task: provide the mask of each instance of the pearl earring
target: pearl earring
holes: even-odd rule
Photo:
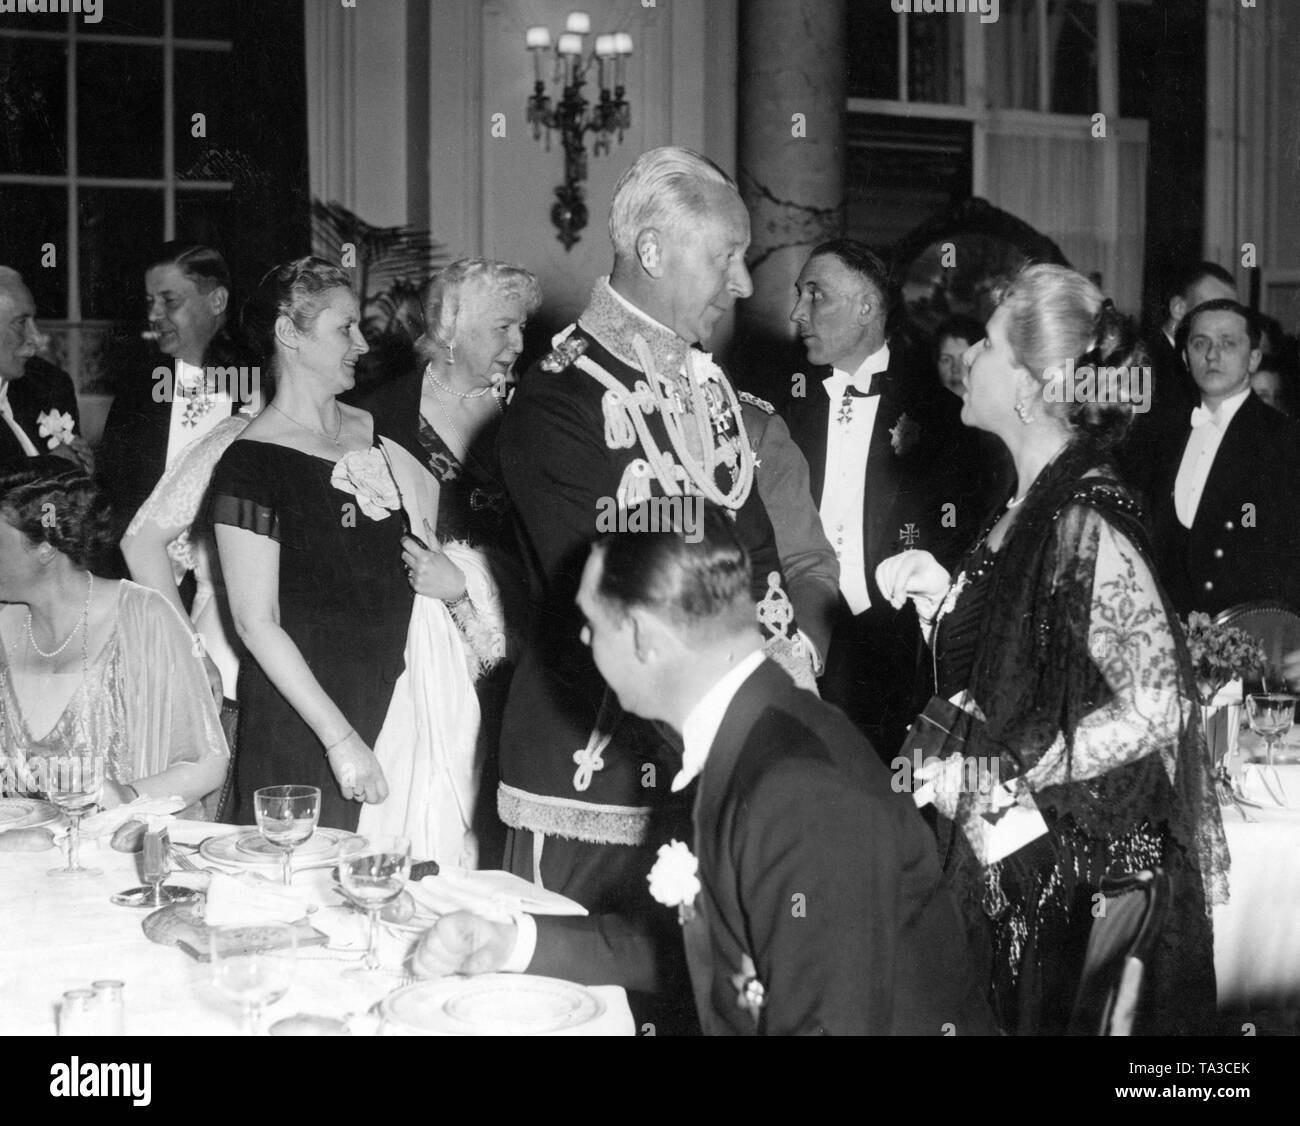
[[[1022,423],[1027,425],[1033,421],[1033,415],[1023,401],[1017,401],[1014,408],[1016,413]]]
[[[453,365],[455,362],[454,343],[450,342],[446,345],[448,365]]]

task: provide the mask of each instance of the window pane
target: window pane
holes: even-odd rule
[[[140,321],[144,320],[143,273],[145,260],[163,240],[163,203],[161,190],[82,188],[80,195],[81,260],[80,290],[84,317],[96,319],[119,319]]]
[[[886,4],[856,2],[848,4],[848,92],[850,96],[897,100],[899,96],[898,47],[897,41],[899,16]]]
[[[54,175],[66,173],[66,43],[5,38],[0,40],[0,172]]]
[[[1056,11],[1049,18],[1053,60],[1051,112],[1065,114],[1090,115],[1098,109],[1098,85],[1097,62],[1098,52],[1096,10],[1095,4],[1071,0],[1067,4],[1059,6],[1065,8],[1058,18]]]
[[[174,28],[176,36],[182,38],[215,39],[231,39],[234,32],[234,15],[235,5],[233,0],[174,0]]]
[[[907,25],[908,46],[908,100],[947,104],[960,104],[964,99],[962,72],[962,43],[964,19],[959,17],[944,19],[910,19]]]
[[[22,274],[35,300],[38,318],[61,319],[67,316],[68,304],[67,271],[67,189],[56,187],[5,184],[0,187],[0,263],[11,266]],[[41,266],[45,243],[53,243],[56,263],[54,267]]]
[[[126,46],[86,43],[78,46],[77,76],[79,171],[84,176],[140,177],[161,178],[163,139],[163,80],[161,47]]]
[[[79,23],[78,29],[95,34],[161,36],[164,30],[163,15],[163,0],[101,0],[100,7],[102,18],[98,24],[90,25]]]
[[[232,77],[233,55],[227,52],[177,50],[175,57],[175,163],[178,179],[227,180],[235,177],[221,155],[234,147],[228,109]],[[192,117],[198,113],[204,114],[204,137],[193,136],[196,125]]]
[[[234,207],[230,192],[223,191],[178,191],[176,198],[176,238],[215,247],[229,259],[233,256],[236,235]]]

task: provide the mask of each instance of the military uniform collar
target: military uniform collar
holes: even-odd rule
[[[611,288],[608,276],[597,281],[587,308],[580,316],[578,324],[622,362],[634,368],[640,368],[633,342],[638,336],[644,341],[660,374],[676,373],[683,370],[690,346],[674,332],[633,305]]]

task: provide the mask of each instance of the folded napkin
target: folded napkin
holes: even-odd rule
[[[1264,808],[1280,808],[1285,809],[1296,808],[1277,767],[1272,767],[1259,763],[1245,763],[1237,783],[1242,798]]]
[[[296,922],[307,915],[311,897],[301,889],[271,883],[252,873],[235,876],[214,872],[207,893],[204,921],[208,926],[253,925]]]
[[[164,798],[142,797],[128,804],[121,805],[84,819],[80,826],[80,834],[83,839],[93,839],[111,835],[128,820],[139,819],[146,822],[150,829],[161,828],[175,820],[171,815],[186,807],[185,802],[179,795]]]
[[[418,906],[426,913],[441,915],[460,910],[469,911],[495,921],[508,922],[513,915],[521,912],[557,915],[586,915],[586,911],[580,904],[556,893],[548,891],[505,871],[471,871],[445,867],[440,873],[409,884],[408,889]]]

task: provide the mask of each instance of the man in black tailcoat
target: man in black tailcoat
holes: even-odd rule
[[[150,337],[156,341],[163,358],[151,370],[123,374],[106,422],[97,457],[98,480],[112,501],[121,533],[180,451],[250,401],[260,382],[260,365],[249,349],[235,341],[226,330],[231,298],[231,278],[225,259],[213,248],[174,242],[161,247],[145,274]]]
[[[578,597],[594,661],[627,710],[680,731],[685,753],[671,789],[690,804],[690,823],[649,869],[647,883],[662,915],[680,924],[697,1011],[705,1034],[973,1035],[991,1032],[989,1014],[971,963],[955,902],[943,886],[934,840],[911,802],[845,715],[802,690],[765,654],[750,592],[750,563],[725,518],[710,510],[698,543],[678,534],[615,534],[599,542],[588,557]],[[543,919],[504,924],[461,913],[445,917],[422,941],[415,966],[428,974],[512,966],[589,983],[637,981],[644,953],[626,946],[612,958],[602,919]]]
[[[88,461],[88,449],[78,434],[79,414],[74,385],[68,374],[36,355],[48,340],[38,327],[34,300],[18,271],[0,265],[0,461],[57,451],[84,464]]]
[[[820,684],[824,699],[843,708],[887,762],[896,752],[911,721],[924,705],[930,680],[919,626],[913,609],[894,610],[876,586],[875,566],[905,548],[927,549],[949,569],[973,537],[983,513],[979,492],[978,444],[962,426],[956,397],[934,387],[934,379],[910,377],[902,350],[887,337],[894,291],[886,265],[867,247],[848,238],[817,246],[800,272],[791,320],[797,325],[812,368],[795,375],[787,415],[790,432],[808,460],[814,500],[840,563],[840,614]]]
[[[1191,311],[1182,330],[1186,363],[1200,393],[1200,404],[1186,412],[1181,426],[1167,435],[1159,448],[1152,497],[1153,541],[1160,578],[1180,615],[1195,611],[1212,614],[1241,603],[1277,599],[1300,611],[1300,525],[1294,500],[1300,493],[1300,426],[1263,403],[1251,390],[1250,378],[1260,363],[1260,329],[1253,312],[1233,300],[1208,300]]]

